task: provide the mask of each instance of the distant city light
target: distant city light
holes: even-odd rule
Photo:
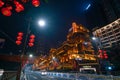
[[[55,57],[52,58],[55,59]]]
[[[90,7],[91,5],[92,4],[88,4],[86,8],[87,11]]]
[[[109,65],[108,70],[112,70],[112,67],[110,66]]]
[[[89,43],[85,42],[83,43],[86,45]]]

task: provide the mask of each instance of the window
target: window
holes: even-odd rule
[[[109,46],[111,44],[109,43],[105,44],[102,46]]]
[[[106,37],[105,33],[103,36],[104,37]]]
[[[112,35],[114,33],[111,32],[109,33],[108,34],[108,35]]]
[[[104,27],[103,29],[100,30],[103,31],[104,31]]]
[[[89,51],[85,51],[86,54],[91,54],[93,53]]]
[[[111,25],[114,26],[116,24],[114,23]]]
[[[120,39],[120,35],[119,37],[116,39]]]
[[[117,34],[116,35],[116,36],[120,36],[120,33],[119,33]]]
[[[111,41],[115,41],[115,39],[111,39]]]
[[[110,26],[107,26],[108,29]]]
[[[120,20],[117,21],[120,23]]]
[[[118,29],[114,30],[115,33],[119,32],[120,30]]]
[[[117,24],[116,26],[113,26],[113,30],[114,29],[118,28]]]
[[[104,31],[101,33],[104,34],[106,32]]]
[[[109,30],[108,28],[108,31],[112,31],[111,27]]]

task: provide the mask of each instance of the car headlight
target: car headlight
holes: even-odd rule
[[[46,72],[41,72],[42,75],[46,75],[48,73]]]

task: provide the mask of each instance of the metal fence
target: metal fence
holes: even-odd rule
[[[16,80],[17,76],[17,71],[4,71],[2,75],[0,76],[0,80]]]
[[[104,75],[91,74],[87,74],[75,73],[65,73],[51,72],[47,72],[47,74],[45,75],[49,76],[62,78],[67,79],[68,79],[72,80],[70,79],[75,80],[120,80],[120,76]]]

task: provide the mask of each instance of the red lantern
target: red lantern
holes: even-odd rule
[[[20,3],[19,2],[15,0],[14,1],[15,6],[16,5]]]
[[[38,0],[32,0],[32,5],[36,7],[38,7],[40,5],[40,1]]]
[[[34,39],[30,39],[29,42],[32,43],[34,42]]]
[[[16,12],[20,12],[24,10],[24,6],[17,1],[14,1],[15,6],[16,4],[16,9],[15,10]]]
[[[105,50],[104,53],[104,58],[107,59],[108,57],[108,56]]]
[[[4,4],[5,3],[1,1],[3,0],[0,0],[0,6],[1,8]]]
[[[23,37],[19,36],[18,35],[17,40],[22,40],[22,38]]]
[[[22,43],[22,39],[23,33],[21,32],[19,32],[17,36],[16,44],[19,45]]]
[[[28,44],[31,48],[34,44],[32,43],[28,43]]]
[[[31,34],[33,35],[30,35],[29,44],[28,42],[29,47],[32,47],[34,44],[35,39],[34,41],[35,35]]]
[[[15,12],[20,12],[24,10],[24,8],[22,4],[19,4],[17,5],[15,10],[17,11]]]
[[[7,8],[2,8],[1,11],[3,15],[7,16],[11,16],[12,12]]]
[[[18,33],[19,36],[23,36],[23,33],[21,32]]]
[[[7,9],[12,10],[12,6],[8,6]]]
[[[33,39],[34,37],[35,39],[35,34],[34,36],[33,34],[29,37]]]
[[[16,44],[19,45],[21,44],[21,41],[16,41]]]
[[[102,50],[99,50],[99,53],[102,53]]]
[[[99,56],[102,60],[104,58],[101,52]]]
[[[102,60],[104,58],[102,54],[103,51],[101,50],[99,50],[99,56]]]
[[[20,0],[24,3],[25,3],[29,1],[30,0]]]

